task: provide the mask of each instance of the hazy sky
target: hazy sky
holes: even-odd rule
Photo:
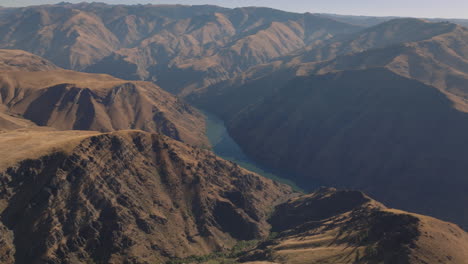
[[[229,7],[250,6],[266,6],[284,10],[297,12],[326,13],[361,15],[388,16],[438,17],[451,18],[468,18],[468,0],[99,0],[95,1],[100,2],[126,4],[148,3],[157,4],[190,4],[194,5],[205,4],[212,4]],[[35,5],[47,3],[56,3],[62,0],[0,0],[0,6],[18,6]],[[83,2],[83,0],[69,0],[66,2]]]

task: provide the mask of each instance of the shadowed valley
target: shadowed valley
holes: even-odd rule
[[[150,5],[112,5],[97,3],[61,4],[0,9],[0,204],[0,264],[80,263],[253,264],[369,263],[468,264],[468,213],[467,209],[468,165],[468,32],[466,20],[362,17],[310,13],[300,14],[260,7],[224,8],[216,6]]]

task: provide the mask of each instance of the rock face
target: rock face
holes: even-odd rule
[[[348,36],[338,37],[328,42],[315,43],[309,46],[304,50],[299,52],[293,56],[294,60],[300,60],[301,62],[322,61],[329,60],[341,55],[360,52],[371,49],[377,49],[410,42],[416,42],[430,40],[436,36],[441,36],[456,31],[457,28],[462,29],[462,27],[455,24],[446,22],[432,23],[425,20],[410,18],[404,18],[400,19],[394,19],[363,30]]]
[[[322,189],[312,194],[298,197],[278,206],[270,220],[273,231],[278,232],[275,238],[266,241],[240,258],[243,261],[268,261],[272,263],[304,264],[309,263],[466,263],[468,256],[468,235],[457,226],[430,217],[389,209],[360,192],[354,191],[338,191],[334,189]],[[444,240],[448,243],[439,243]]]
[[[265,239],[252,250],[241,253],[235,261],[241,263],[308,263],[334,263],[338,261],[360,263],[464,263],[468,257],[468,234],[455,225],[425,216],[389,209],[360,192],[323,189],[311,194],[299,196],[289,188],[243,169],[234,163],[222,160],[208,151],[195,148],[162,135],[138,131],[123,131],[108,133],[85,131],[58,131],[43,129],[23,129],[0,134],[0,155],[9,157],[0,161],[0,260],[5,263],[160,263],[172,258],[206,254],[231,248],[239,240]]]
[[[236,240],[247,240],[264,237],[268,234],[269,226],[266,219],[274,204],[292,195],[290,188],[275,183],[245,170],[230,162],[225,161],[204,150],[196,149],[161,135],[134,131],[124,131],[105,134],[93,132],[65,131],[17,131],[0,134],[0,145],[4,148],[13,148],[10,161],[1,164],[0,175],[0,244],[5,245],[1,247],[0,254],[3,263],[158,263],[170,257],[181,257],[204,254],[232,246]],[[32,153],[14,155],[31,145],[39,146]]]
[[[461,97],[466,97],[465,85],[468,81],[467,45],[468,39],[468,29],[447,22],[433,23],[417,19],[395,19],[350,35],[338,36],[327,41],[317,42],[303,49],[268,64],[255,66],[236,77],[226,81],[209,86],[205,91],[189,95],[192,102],[220,115],[227,120],[247,106],[255,103],[270,95],[297,76],[318,75],[336,71],[357,70],[380,67],[384,67],[400,75],[420,81]],[[241,100],[236,98],[246,98]]]
[[[201,107],[218,114],[227,122],[230,133],[248,154],[261,163],[286,173],[300,184],[312,188],[318,185],[349,187],[360,189],[391,206],[434,216],[468,226],[467,210],[458,201],[466,201],[465,191],[460,187],[468,184],[465,179],[467,148],[465,137],[468,119],[466,102],[468,34],[467,29],[448,23],[434,23],[413,19],[399,19],[384,23],[347,37],[337,38],[310,46],[301,53],[291,55],[283,60],[253,68],[233,79],[207,88],[206,92],[190,95],[190,99]]]
[[[318,185],[349,187],[363,190],[391,206],[434,216],[464,225],[468,224],[467,214],[463,204],[468,201],[463,189],[468,183],[464,174],[468,168],[464,157],[468,156],[465,136],[468,131],[468,115],[453,108],[453,102],[437,89],[398,75],[384,68],[333,73],[323,75],[298,78],[287,85],[277,93],[257,105],[245,109],[230,121],[229,128],[234,138],[244,147],[245,151],[260,161],[278,170],[290,171],[298,177],[293,179],[311,188]]]
[[[467,97],[466,83],[468,83],[468,49],[466,44],[468,40],[468,29],[451,23],[430,23],[423,21],[406,21],[395,20],[377,26],[365,32],[343,47],[340,53],[347,55],[337,57],[333,60],[317,63],[308,63],[300,65],[296,72],[300,75],[321,74],[328,72],[355,69],[363,69],[379,67],[385,67],[400,75],[417,80],[463,98]],[[375,40],[377,32],[395,37],[389,40],[385,39],[380,41]],[[310,61],[306,57],[316,55],[304,54],[293,60]],[[400,27],[407,29],[400,32],[388,33]],[[371,45],[370,49],[362,48]],[[352,53],[345,53],[351,49]]]
[[[36,61],[41,59],[33,55],[15,51],[0,50],[1,54],[10,54],[1,58],[0,62],[4,65],[15,65],[15,68],[0,72],[0,110],[4,113],[0,115],[0,128],[7,129],[23,127],[16,118],[20,116],[41,126],[48,126],[63,130],[75,129],[80,130],[112,131],[126,129],[138,129],[150,132],[159,132],[178,140],[199,146],[208,146],[209,144],[205,136],[205,123],[203,115],[179,99],[162,90],[157,86],[148,82],[136,81],[127,81],[104,75],[83,73],[59,69],[45,61],[41,68]],[[21,58],[23,64],[13,63],[11,58]]]
[[[207,147],[204,117],[196,110],[148,80],[221,116],[226,122],[230,133],[250,156],[276,170],[284,172],[303,186],[312,188],[322,185],[361,189],[391,206],[439,217],[468,227],[467,196],[468,145],[465,138],[468,133],[468,29],[447,22],[433,23],[417,19],[395,19],[366,29],[345,22],[356,18],[292,13],[264,8],[227,9],[214,6],[147,5],[127,6],[96,3],[62,4],[0,10],[0,59],[0,262],[9,264],[44,263],[162,263],[168,260],[228,251],[241,241],[260,240],[260,244],[234,257],[236,262],[302,264],[323,263],[466,263],[468,258],[468,234],[455,225],[428,217],[387,208],[360,192],[323,189],[309,195],[299,195],[286,186],[261,177],[198,147]],[[367,26],[374,23],[364,18],[359,24]]]
[[[184,94],[231,77],[252,66],[267,62],[301,48],[316,41],[328,39],[336,35],[353,32],[362,28],[313,14],[296,14],[265,8],[247,8],[229,9],[212,6],[151,5],[117,6],[94,3],[82,3],[32,7],[13,9],[8,12],[0,13],[0,32],[3,37],[0,41],[0,48],[11,48],[22,49],[44,57],[64,68],[99,73],[107,73],[124,79],[153,80],[164,89],[177,93]]]

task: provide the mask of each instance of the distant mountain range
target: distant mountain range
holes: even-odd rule
[[[373,26],[390,20],[403,18],[402,17],[392,16],[387,17],[367,16],[361,16],[330,14],[324,13],[319,15],[330,18],[347,23],[363,26]],[[420,18],[426,20],[433,22],[449,22],[457,24],[464,26],[468,26],[468,19],[444,18]]]
[[[114,6],[96,3],[68,4],[13,9],[0,17],[0,33],[4,36],[0,42],[0,48],[15,48],[25,50],[47,58],[59,66],[69,69],[101,73],[109,73],[122,78],[138,80],[151,80],[173,92],[180,92],[229,78],[250,67],[287,54],[316,41],[330,38],[336,34],[357,31],[360,27],[327,18],[309,14],[302,15],[265,8],[251,8],[229,9],[212,6]]]
[[[295,176],[298,182],[312,187],[319,183],[329,186],[349,186],[365,190],[393,206],[441,217],[464,225],[468,222],[460,199],[467,199],[460,187],[468,185],[464,176],[468,146],[465,139],[467,117],[468,29],[455,24],[444,22],[434,23],[417,19],[396,19],[350,34],[315,43],[271,63],[254,67],[232,79],[211,86],[188,97],[195,104],[218,114],[226,120],[231,134],[250,155],[263,164]]]

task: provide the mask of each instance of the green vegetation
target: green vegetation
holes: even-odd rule
[[[204,264],[237,264],[238,262],[233,259],[229,259],[219,253],[214,253],[216,254],[212,254],[204,256],[194,256],[182,259],[177,259],[166,262],[166,264],[188,264],[197,263]]]
[[[278,237],[279,233],[275,232],[271,232],[268,237],[268,240],[270,240],[274,239]]]
[[[190,264],[194,263],[199,264],[237,264],[236,258],[242,253],[251,249],[258,245],[259,240],[252,240],[250,241],[239,241],[231,250],[224,252],[218,252],[203,256],[192,256],[187,258],[181,259],[173,259],[165,263],[167,264]]]
[[[378,256],[378,246],[375,244],[370,244],[372,245],[368,245],[365,249],[365,254],[366,258],[370,259],[374,258]]]

